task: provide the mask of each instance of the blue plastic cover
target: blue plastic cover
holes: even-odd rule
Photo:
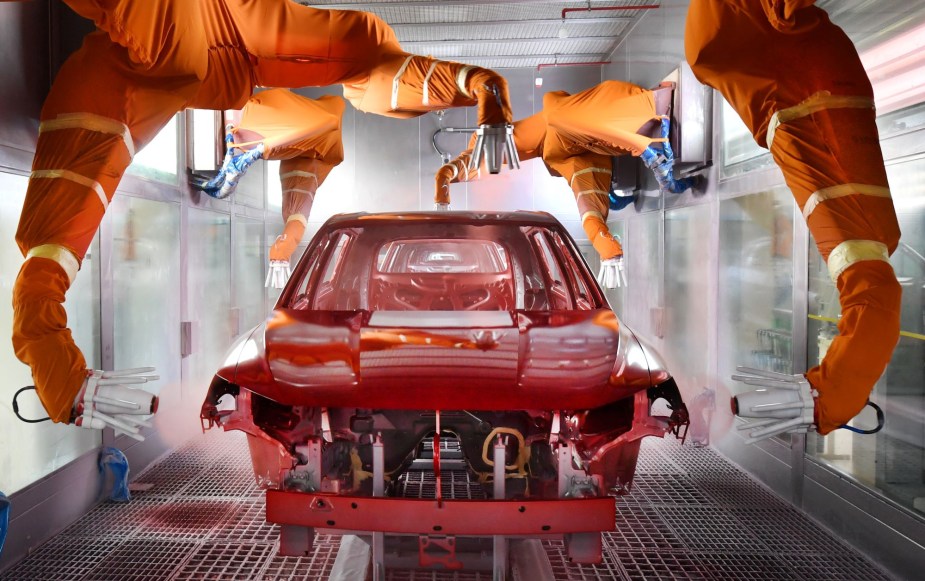
[[[117,502],[127,502],[131,500],[131,496],[128,486],[129,464],[127,459],[123,453],[118,449],[113,447],[107,447],[102,449],[99,460],[99,471],[104,483],[106,480],[106,471],[108,470],[112,478],[112,489],[109,495],[109,500]]]
[[[8,528],[10,505],[9,499],[0,491],[0,552],[1,554]]]

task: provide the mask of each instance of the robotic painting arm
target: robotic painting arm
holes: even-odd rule
[[[434,208],[438,210],[450,210],[450,184],[468,181],[477,177],[478,169],[470,169],[470,163],[472,155],[472,148],[470,147],[454,159],[441,166],[435,174],[435,181]],[[474,135],[469,145],[474,145]]]
[[[598,280],[605,288],[614,288],[627,285],[623,267],[623,249],[618,239],[612,235],[606,223],[610,208],[610,190],[612,173],[610,156],[586,151],[575,154],[576,148],[574,144],[560,135],[556,130],[548,128],[544,149],[544,160],[550,169],[567,180],[575,197],[582,223],[582,227],[600,257],[601,265]]]
[[[290,275],[289,260],[302,238],[317,190],[333,168],[343,161],[342,118],[345,107],[343,99],[333,96],[324,96],[316,100],[305,98],[284,89],[272,89],[260,93],[251,98],[243,109],[240,123],[230,133],[232,140],[226,160],[232,159],[231,168],[238,166],[233,160],[251,157],[251,152],[260,152],[262,158],[281,161],[279,172],[283,197],[282,210],[285,223],[284,231],[270,248],[269,257],[270,266],[265,284],[274,288],[282,288]],[[235,176],[226,163],[219,175],[226,175],[225,184],[219,191],[231,191],[240,174]],[[234,149],[245,152],[236,155]]]
[[[341,121],[345,106],[342,98],[331,96],[324,96],[316,100],[303,97],[285,89],[272,89],[258,93],[250,98],[243,108],[238,125],[230,124],[226,129],[226,154],[217,176],[198,187],[209,195],[221,199],[230,196],[249,167],[259,159],[274,160],[285,160],[300,157],[311,159],[327,159],[335,165],[344,159],[341,141]]]
[[[96,409],[100,418],[118,413],[95,404],[111,385],[126,385],[110,382],[126,376],[117,375],[91,385],[94,374],[72,339],[62,302],[131,158],[179,111],[185,108],[232,109],[243,107],[255,84],[268,87],[296,87],[362,83],[374,73],[384,73],[390,94],[400,63],[392,71],[393,55],[402,54],[392,30],[379,18],[362,12],[315,9],[286,0],[191,2],[184,0],[110,1],[66,0],[77,13],[94,21],[99,29],[87,37],[82,47],[62,66],[43,108],[34,164],[16,238],[25,260],[13,289],[13,346],[18,358],[30,366],[38,397],[54,422],[70,423]],[[486,125],[506,124],[512,121],[506,85],[495,72],[445,62],[434,67],[431,106],[422,102],[412,114],[447,106],[479,106],[479,123]],[[150,393],[146,404],[135,407],[127,415],[150,413],[156,408],[156,399]],[[443,83],[454,97],[441,103],[435,88]],[[88,418],[80,425],[99,428],[100,424]],[[390,108],[386,99],[377,112]],[[400,86],[410,85],[404,78],[397,79]]]
[[[874,386],[889,362],[899,337],[901,289],[888,258],[898,245],[900,233],[883,162],[875,118],[872,87],[851,40],[810,0],[715,1],[691,0],[685,39],[688,60],[697,78],[720,91],[745,122],[759,145],[769,148],[796,200],[839,292],[842,313],[836,336],[820,364],[803,375],[792,376],[752,370],[736,378],[765,389],[743,393],[732,399],[733,413],[755,420],[745,426],[749,443],[781,433],[816,429],[821,435],[843,426],[863,409]]]
[[[266,287],[283,288],[291,275],[290,262],[291,257],[303,237],[314,198],[318,189],[332,169],[339,163],[340,159],[320,159],[308,157],[298,157],[281,161],[279,173],[282,187],[282,211],[285,224],[283,233],[279,235],[269,250],[269,269],[265,283]]]
[[[368,76],[360,81],[344,83],[344,95],[358,110],[396,117],[411,117],[434,111],[463,106],[477,106],[477,123],[476,140],[472,147],[470,166],[477,167],[482,159],[486,160],[490,173],[498,173],[505,156],[513,169],[519,167],[512,122],[512,114],[506,80],[494,71],[487,69],[400,52],[400,48],[394,48]]]
[[[473,151],[479,140],[478,133],[471,135],[468,148],[454,159],[440,167],[435,176],[435,193],[434,200],[436,209],[449,209],[450,199],[449,185],[453,183],[457,183],[474,179],[480,175],[480,167],[473,162]],[[513,140],[516,145],[516,158],[525,161],[542,156],[546,129],[546,122],[545,117],[541,112],[515,122],[512,131]]]
[[[694,185],[694,178],[675,179],[673,170],[674,155],[669,142],[670,120],[665,111],[658,111],[656,92],[626,82],[610,80],[574,95],[558,92],[547,93],[544,97],[544,109],[548,112],[550,125],[566,140],[581,146],[591,152],[615,156],[630,154],[641,158],[646,166],[653,171],[661,190],[677,194],[687,190]],[[657,123],[657,137],[652,136],[648,129]]]

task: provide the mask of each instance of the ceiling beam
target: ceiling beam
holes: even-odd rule
[[[474,45],[508,44],[529,45],[548,44],[552,42],[581,41],[612,42],[617,39],[612,36],[592,36],[590,37],[578,37],[554,38],[544,37],[540,38],[480,39],[476,40],[460,39],[439,39],[424,41],[408,41],[400,40],[402,47],[407,47],[445,43],[457,44]]]
[[[297,0],[299,4],[312,6],[317,8],[332,9],[343,9],[366,10],[373,8],[411,8],[457,6],[490,5],[531,4],[544,4],[561,3],[561,1],[549,0],[447,0],[425,1],[373,2],[364,1],[350,2],[344,2],[333,4],[318,4],[309,0]],[[588,0],[575,0],[576,6],[586,5]]]
[[[551,63],[564,59],[577,60],[582,62],[587,61],[596,61],[605,60],[606,53],[577,53],[575,54],[545,54],[523,55],[500,55],[478,56],[449,55],[441,56],[438,60],[448,60],[462,62],[466,62],[466,60],[481,60],[485,61],[504,60],[532,60],[536,59]]]
[[[446,21],[421,23],[390,23],[391,27],[396,30],[405,28],[412,29],[440,26],[497,26],[532,25],[562,25],[565,21],[569,25],[595,25],[620,22],[631,23],[635,18],[622,16],[620,17],[585,18],[569,18],[564,21],[559,19],[537,19],[480,21],[476,22],[466,21],[450,22]]]

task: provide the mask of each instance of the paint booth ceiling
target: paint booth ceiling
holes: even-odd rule
[[[392,26],[405,51],[492,68],[510,68],[533,67],[546,63],[573,63],[605,60],[647,13],[661,8],[662,0],[578,1],[518,0],[495,1],[489,0],[382,0],[362,1],[312,0],[299,3],[322,8],[350,9],[368,11],[381,17]]]

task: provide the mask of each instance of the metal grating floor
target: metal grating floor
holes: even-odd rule
[[[264,521],[264,498],[253,482],[245,439],[239,434],[213,431],[178,449],[135,478],[135,483],[151,485],[145,492],[135,492],[130,504],[101,504],[13,568],[0,575],[0,581],[36,580],[63,581],[250,580],[274,581],[327,579],[339,547],[339,536],[318,535],[313,555],[299,558],[277,556],[278,529]],[[632,494],[620,499],[615,530],[604,534],[604,559],[600,565],[584,566],[569,564],[562,541],[543,541],[556,580],[677,580],[681,579],[778,580],[889,580],[884,572],[710,449],[681,446],[674,439],[644,441]],[[487,581],[491,575],[484,572],[459,572],[392,570],[386,577],[393,581]],[[466,471],[444,471],[443,491],[459,496],[482,497],[480,486],[469,481]],[[407,496],[432,497],[436,483],[425,473],[411,472],[401,485]]]

